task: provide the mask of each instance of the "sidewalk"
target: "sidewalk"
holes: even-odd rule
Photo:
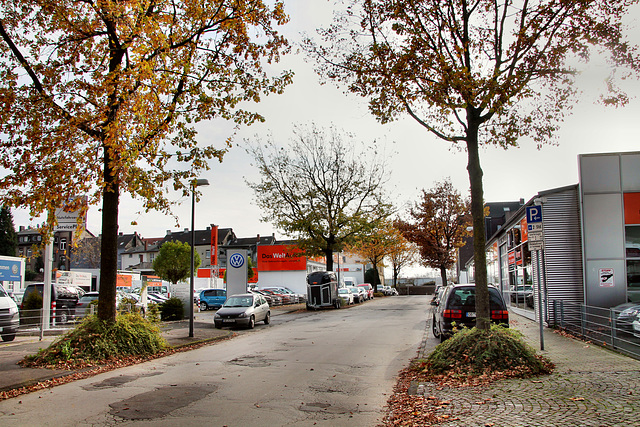
[[[540,353],[555,362],[556,368],[554,373],[540,378],[503,380],[486,386],[459,388],[439,388],[431,383],[420,383],[417,391],[427,397],[435,397],[440,401],[451,401],[442,412],[450,415],[451,422],[439,424],[444,427],[484,427],[488,426],[497,427],[620,426],[640,425],[640,361],[616,353],[592,344],[566,337],[545,328],[543,335],[545,351],[540,351],[540,332],[538,324],[524,317],[512,314],[510,326],[522,332],[526,341]]]
[[[46,348],[56,339],[57,335],[46,334],[41,342],[36,335],[21,343],[17,341],[3,348],[2,357],[0,361],[0,392],[31,386],[41,382],[70,375],[76,372],[69,370],[58,370],[27,368],[20,367],[17,362],[27,355],[36,353],[39,348]],[[213,312],[194,313],[194,337],[189,337],[189,320],[161,323],[161,333],[171,347],[178,347],[190,344],[213,341],[224,338],[233,334],[233,329],[216,329],[213,325]],[[277,316],[306,308],[304,303],[271,308],[272,316]],[[59,335],[64,331],[58,331]]]

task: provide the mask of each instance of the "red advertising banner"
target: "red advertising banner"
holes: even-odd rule
[[[297,247],[290,245],[258,245],[257,251],[258,255],[257,266],[259,271],[279,271],[302,270],[306,270],[306,257],[303,256],[303,252]]]
[[[218,226],[214,224],[211,228],[211,243],[210,254],[211,256],[210,265],[215,266],[218,264]]]
[[[521,242],[524,242],[528,240],[528,230],[526,217],[520,221],[521,238]]]

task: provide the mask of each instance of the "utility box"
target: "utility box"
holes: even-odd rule
[[[339,286],[335,272],[323,271],[310,273],[307,277],[307,301],[306,305],[308,310],[317,309],[323,307],[331,307],[340,308],[340,299],[338,293],[338,286]]]

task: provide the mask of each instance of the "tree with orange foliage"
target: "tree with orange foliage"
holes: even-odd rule
[[[185,198],[190,196],[200,172],[208,169],[211,159],[221,161],[230,144],[230,138],[220,147],[199,143],[197,123],[218,118],[234,122],[237,126],[263,120],[259,114],[246,110],[248,103],[259,102],[263,94],[280,93],[293,77],[288,70],[273,78],[265,70],[265,64],[278,60],[288,49],[288,43],[275,29],[288,21],[282,1],[269,2],[269,7],[261,0],[163,1],[149,0],[54,1],[50,0],[4,0],[0,13],[0,165],[6,172],[0,180],[1,201],[3,205],[29,208],[33,218],[61,207],[86,212],[89,206],[79,201],[68,203],[80,194],[88,194],[89,204],[102,203],[100,294],[98,315],[104,321],[115,322],[118,212],[121,191],[143,201],[144,210],[154,209],[169,214],[174,203],[164,194],[171,187]],[[55,217],[51,214],[42,232],[48,240],[55,225]]]
[[[453,188],[452,182],[448,179],[437,184],[430,190],[422,190],[422,196],[420,201],[415,203],[409,210],[410,221],[397,220],[395,225],[407,240],[417,245],[423,262],[426,266],[439,269],[443,285],[447,285],[447,270],[453,266],[456,261],[457,249],[465,244],[465,237],[470,235],[468,229],[471,225],[470,200],[464,200],[458,191]]]

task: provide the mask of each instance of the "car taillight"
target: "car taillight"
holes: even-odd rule
[[[444,310],[443,315],[444,318],[448,318],[457,319],[462,318],[462,311],[460,310],[456,310],[446,309],[448,310]]]
[[[491,313],[491,319],[494,320],[508,320],[508,311],[504,310],[492,310]]]

